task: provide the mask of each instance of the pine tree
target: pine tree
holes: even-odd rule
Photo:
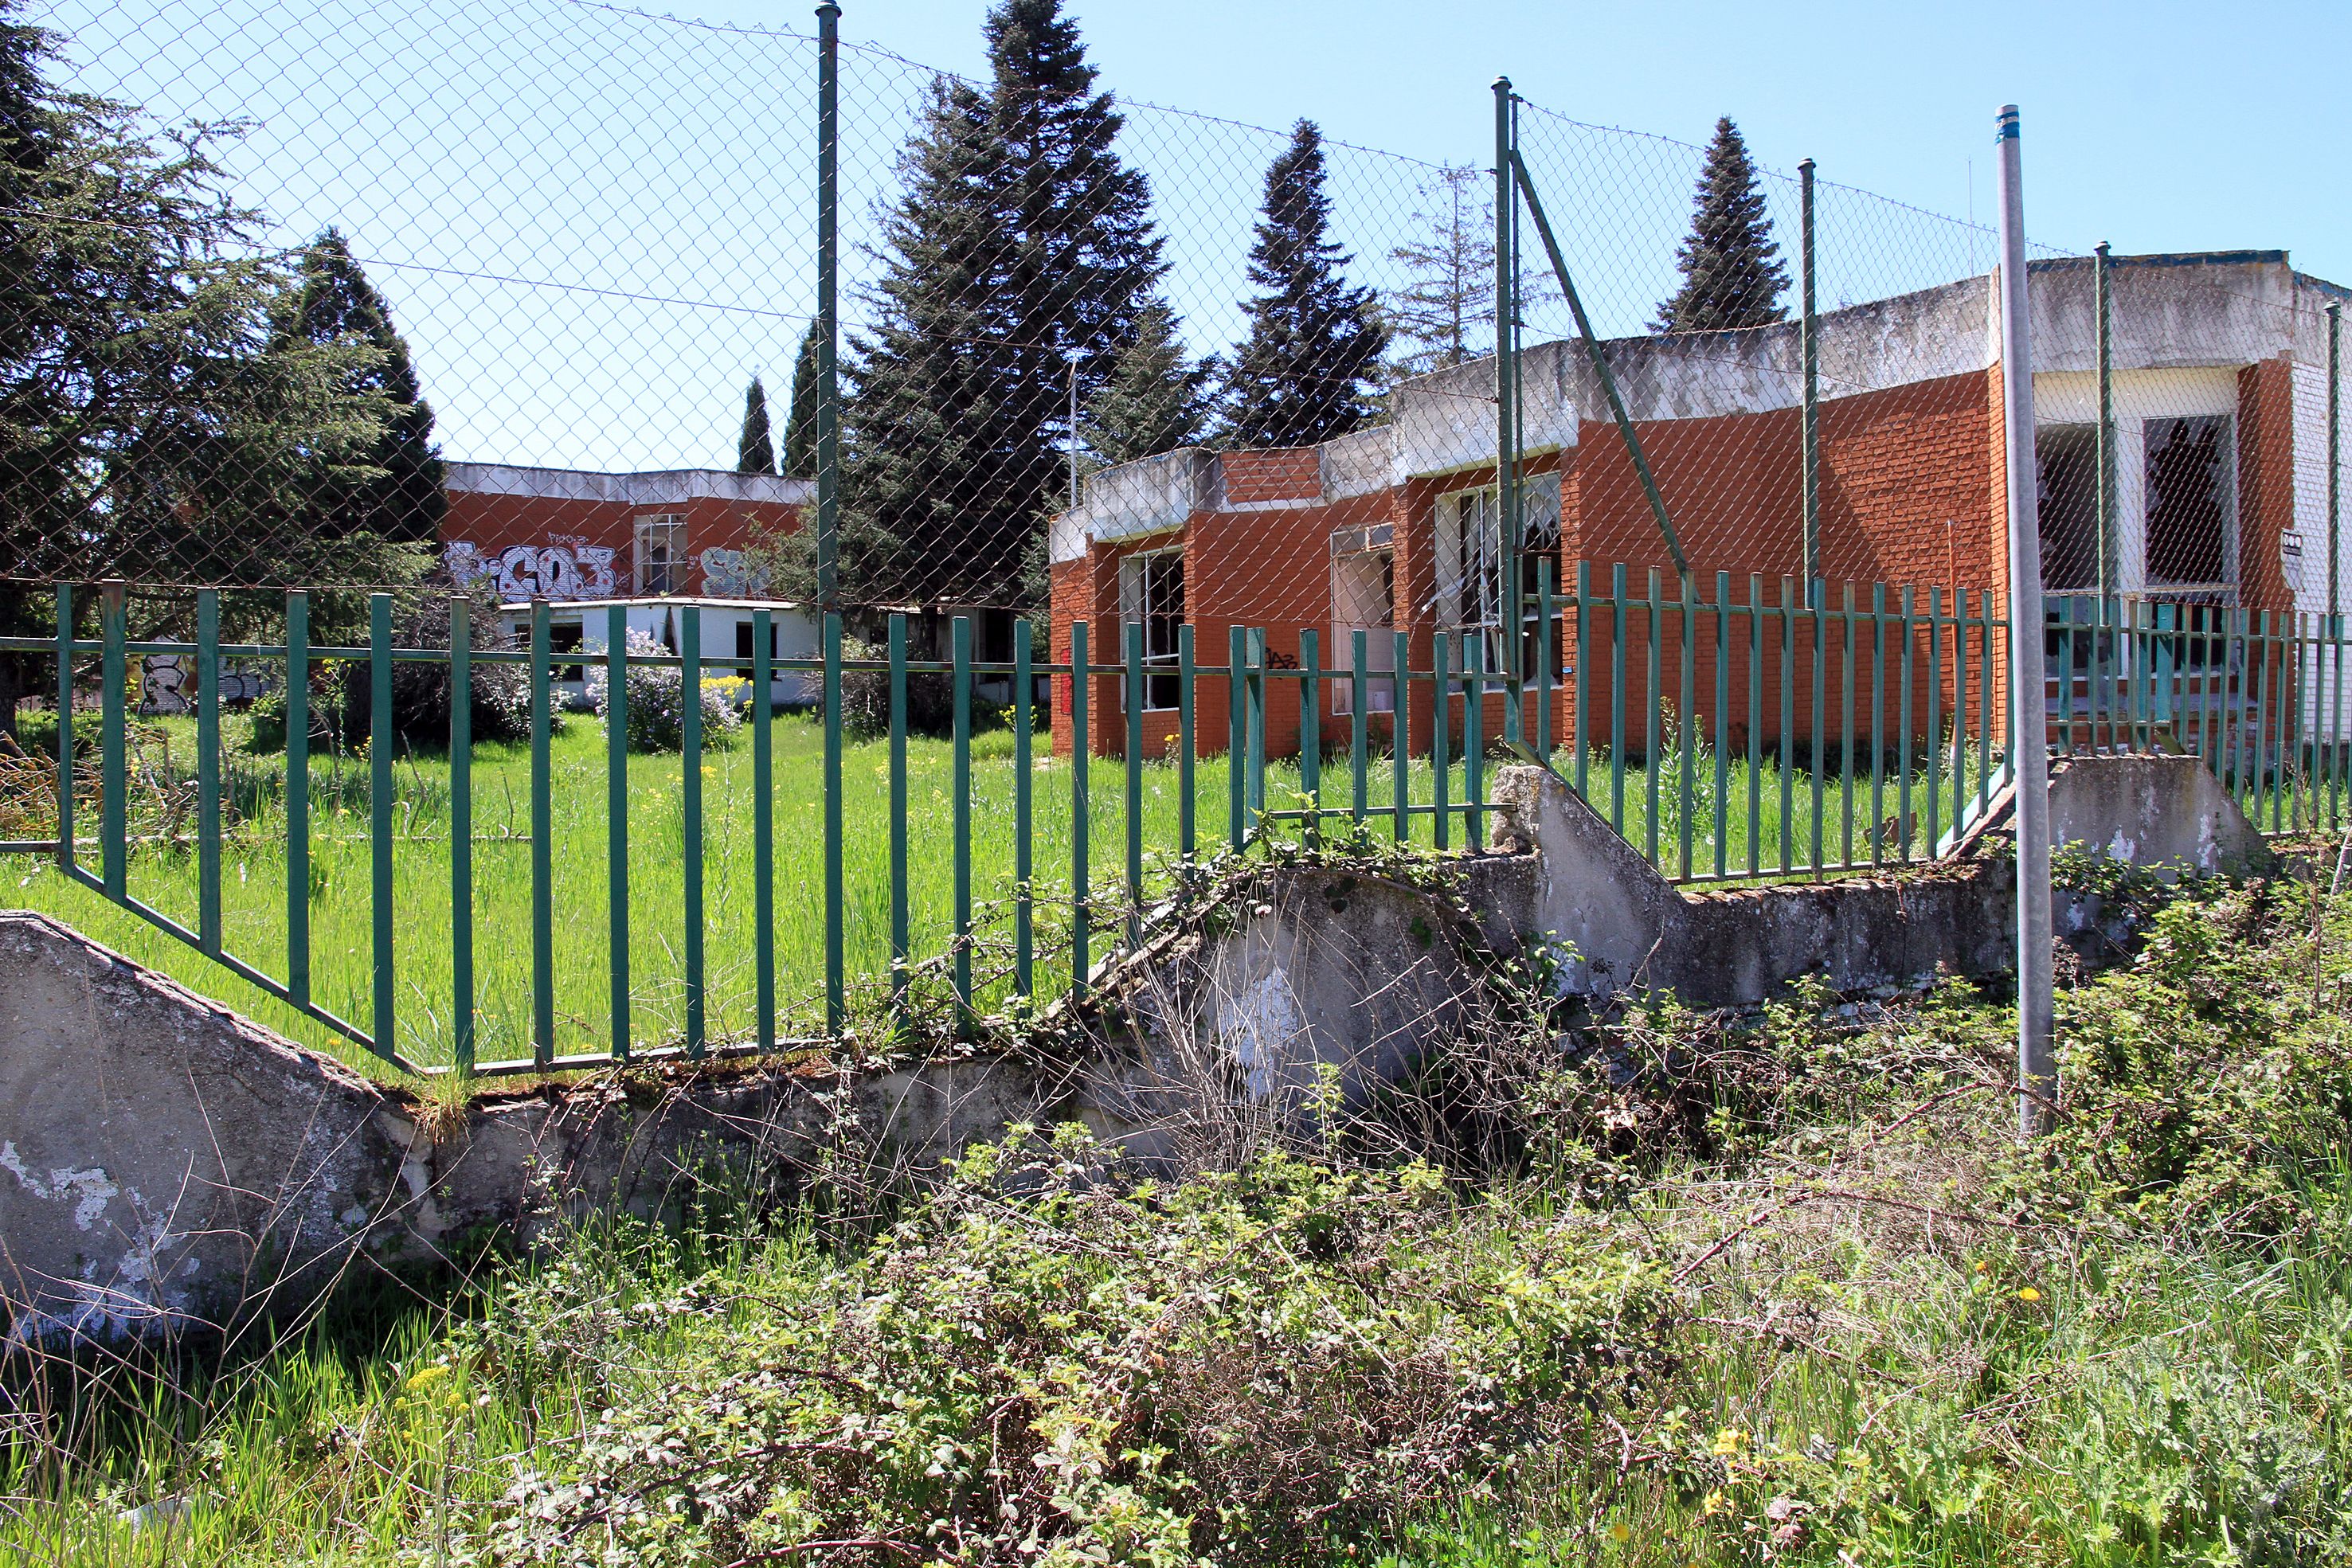
[[[812,479],[816,474],[816,414],[819,399],[818,372],[819,340],[814,325],[804,333],[794,361],[786,420],[781,472],[791,476]]]
[[[1154,300],[1139,312],[1136,336],[1117,359],[1110,375],[1084,410],[1079,434],[1085,449],[1106,465],[1129,462],[1200,443],[1209,411],[1209,386],[1215,373],[1214,361],[1189,364],[1177,334],[1177,318],[1166,303]]]
[[[1387,339],[1373,290],[1349,286],[1343,272],[1352,260],[1328,235],[1331,211],[1319,131],[1303,119],[1266,175],[1265,202],[1248,265],[1248,277],[1261,292],[1247,305],[1251,326],[1222,390],[1223,442],[1234,446],[1291,446],[1313,444],[1355,430],[1376,412],[1370,391]]]
[[[901,161],[902,193],[882,219],[885,272],[867,299],[875,325],[855,346],[844,482],[851,526],[844,530],[844,597],[1008,602],[1019,594],[1024,544],[1057,501],[1066,458],[1069,361],[1076,357],[1082,403],[1108,380],[1165,266],[1150,226],[1148,182],[1121,162],[1113,145],[1121,123],[1058,0],[999,0],[983,27],[992,72],[985,90],[941,79]]]
[[[1424,238],[1392,249],[1391,257],[1407,268],[1412,281],[1391,296],[1386,308],[1395,338],[1414,346],[1395,361],[1402,374],[1419,374],[1461,363],[1490,346],[1493,317],[1495,255],[1491,201],[1482,200],[1477,185],[1486,177],[1475,167],[1446,167],[1427,193],[1436,198],[1432,209],[1412,215]]]
[[[392,540],[430,544],[436,539],[446,506],[442,459],[432,439],[435,416],[423,396],[408,345],[394,327],[388,304],[367,277],[337,228],[330,225],[301,253],[299,293],[278,343],[319,346],[344,343],[373,350],[373,363],[349,375],[347,392],[380,394],[394,406],[392,417],[367,461],[379,473],[335,479],[320,486],[311,507],[315,528],[329,537],[366,532]]]
[[[775,454],[763,384],[756,374],[747,387],[744,411],[739,440],[737,468],[738,473],[771,475],[775,472]]]
[[[1653,332],[1706,331],[1756,327],[1785,319],[1787,309],[1777,301],[1790,281],[1771,231],[1757,172],[1739,131],[1728,117],[1718,120],[1696,187],[1692,232],[1678,252],[1678,267],[1685,279],[1680,290],[1661,305]]]

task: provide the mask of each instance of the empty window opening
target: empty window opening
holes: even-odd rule
[[[583,643],[583,629],[580,622],[551,622],[548,627],[550,653],[553,654],[580,653]],[[556,681],[569,683],[583,682],[585,677],[585,665],[580,663],[567,663],[554,666],[553,677]]]
[[[685,517],[675,513],[640,517],[635,523],[635,574],[640,595],[670,595],[682,591],[686,549]]]
[[[2088,423],[2042,426],[2036,431],[2035,448],[2038,471],[2038,515],[2043,588],[2050,592],[2094,591],[2099,586],[2098,446],[2096,427]]]
[[[1391,525],[1348,530],[1333,535],[1332,595],[1333,608],[1331,662],[1341,673],[1332,683],[1332,713],[1344,716],[1353,713],[1354,639],[1361,632],[1365,641],[1366,712],[1378,714],[1394,712],[1394,571]]]
[[[2153,419],[2144,423],[2146,499],[2146,567],[2149,585],[2166,587],[2228,587],[2235,579],[2232,422],[2228,414]]]
[[[1178,548],[1127,556],[1120,562],[1123,623],[1141,625],[1144,661],[1143,706],[1147,711],[1163,711],[1180,706],[1179,637],[1184,616],[1183,551]]]

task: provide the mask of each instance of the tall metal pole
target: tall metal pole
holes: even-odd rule
[[[2336,619],[2341,614],[2340,596],[2341,387],[2340,373],[2340,304],[2331,303],[2326,308],[2328,319],[2327,559],[2327,609],[2330,638],[2342,636]]]
[[[1080,484],[1078,446],[1079,399],[1079,357],[1074,353],[1069,363],[1068,390],[1068,467],[1069,508],[1076,512],[1080,503]]]
[[[1515,447],[1517,347],[1515,258],[1513,255],[1511,219],[1515,205],[1511,177],[1511,83],[1500,76],[1493,83],[1495,124],[1494,215],[1497,486],[1498,577],[1496,599],[1509,712],[1516,713],[1518,685],[1517,632],[1519,622],[1517,560],[1519,521],[1517,462]]]
[[[817,183],[817,359],[816,462],[817,465],[816,547],[817,599],[823,610],[835,607],[839,507],[837,349],[838,137],[838,5],[824,0],[815,8],[818,24]]]
[[[2103,242],[2095,248],[2094,266],[2098,395],[2098,418],[2096,429],[2096,583],[2100,600],[2099,624],[2104,629],[2107,619],[2106,601],[2115,591],[2113,558],[2116,488],[2112,368],[2111,305],[2108,243]]]
[[[1801,314],[1800,331],[1802,412],[1802,567],[1809,599],[1819,609],[1822,571],[1821,548],[1819,495],[1819,407],[1814,163],[1809,157],[1799,164],[1801,196]]]
[[[2023,229],[2019,114],[2013,104],[2000,110],[1997,136],[2000,245],[2000,304],[2010,586],[2011,768],[2014,785],[2019,932],[2019,1127],[2028,1138],[2049,1131],[2054,1097],[2052,924],[2043,629],[2026,253]]]

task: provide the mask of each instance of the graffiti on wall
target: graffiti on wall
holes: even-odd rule
[[[764,575],[750,565],[744,551],[714,548],[702,550],[698,559],[704,573],[705,592],[712,597],[728,598],[753,598],[762,594],[765,587]]]
[[[617,591],[614,548],[592,546],[576,539],[561,539],[545,546],[515,545],[491,556],[469,541],[455,541],[444,550],[444,561],[453,579],[463,585],[488,580],[500,599],[513,601],[541,597],[556,600],[609,599]]]

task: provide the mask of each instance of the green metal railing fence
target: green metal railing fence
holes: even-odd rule
[[[566,994],[558,956],[580,942],[558,924],[553,650],[548,605],[531,605],[527,637],[512,647],[478,645],[467,602],[452,601],[448,647],[396,647],[387,596],[373,596],[365,646],[313,645],[308,595],[287,595],[282,643],[224,643],[218,594],[195,595],[194,642],[131,641],[122,584],[98,589],[94,642],[72,588],[59,588],[54,639],[4,639],[57,662],[56,712],[84,710],[94,694],[97,828],[93,873],[76,833],[92,780],[62,724],[54,761],[57,838],[39,847],[73,883],[131,912],[274,999],[385,1061],[415,1071],[442,1071],[397,1048],[419,986],[403,969],[396,869],[403,831],[394,666],[413,660],[446,664],[451,691],[446,756],[448,955],[442,1029],[448,1070],[501,1074],[840,1039],[865,1027],[862,997],[904,1019],[927,962],[942,984],[958,1029],[993,1006],[1013,1014],[1082,994],[1097,972],[1097,941],[1122,947],[1144,935],[1147,908],[1207,861],[1292,832],[1306,840],[1370,834],[1442,852],[1481,846],[1486,836],[1489,768],[1514,757],[1549,767],[1671,880],[1690,883],[1815,876],[1945,854],[1998,799],[2011,715],[2001,695],[2009,629],[1996,599],[1981,591],[1816,585],[1717,574],[1710,595],[1574,562],[1564,591],[1540,561],[1523,653],[1523,684],[1486,668],[1490,633],[1350,633],[1328,664],[1316,628],[1299,632],[1296,668],[1270,658],[1265,629],[1234,626],[1221,664],[1201,664],[1192,626],[1180,630],[1174,713],[1164,759],[1146,756],[1155,677],[1141,626],[1130,622],[1108,664],[1094,663],[1086,624],[1071,628],[1068,658],[1039,658],[1026,622],[1014,624],[1013,659],[974,659],[971,623],[951,622],[950,658],[909,658],[903,615],[891,620],[879,661],[845,658],[839,616],[824,616],[820,654],[792,659],[771,653],[774,611],[752,610],[749,657],[707,653],[698,606],[680,613],[677,652],[649,654],[628,648],[625,609],[610,609],[601,654],[610,703],[601,749],[607,984],[602,1050],[560,1051],[559,1018],[578,1019],[577,994]],[[2344,829],[2341,624],[2305,615],[2125,599],[2054,598],[2047,722],[2060,754],[2169,749],[2198,756],[2273,833]],[[498,1031],[529,1053],[484,1060],[481,943],[510,963],[519,931],[484,931],[478,914],[472,684],[486,665],[528,670],[528,1013]],[[321,836],[312,737],[313,674],[327,664],[362,665],[371,696],[364,760],[369,942],[363,1020],[338,1012],[316,993],[311,925]],[[225,933],[224,669],[264,661],[281,674],[284,962],[280,973],[232,951]],[[707,868],[706,736],[698,696],[707,671],[748,675],[753,969],[749,1021],[713,1030]],[[789,674],[814,676],[820,691],[823,985],[821,1008],[794,1009],[778,984],[778,812],[805,812],[775,792],[780,727],[803,723],[761,698]],[[628,672],[649,665],[677,669],[680,700],[677,907],[654,909],[632,888]],[[845,678],[865,671],[887,679],[887,727],[856,755],[880,753],[887,841],[887,973],[854,976],[848,932]],[[129,674],[131,660],[169,654],[193,663],[195,753],[192,827],[176,837],[134,833]],[[1065,766],[1039,756],[1036,706],[1017,695],[1007,715],[1009,862],[975,864],[979,682],[1029,695],[1042,678],[1070,691]],[[946,843],[913,841],[909,811],[911,678],[947,678],[951,691]],[[677,1021],[650,1042],[633,1007],[632,937],[658,924],[674,935]],[[918,862],[944,853],[952,862],[945,952],[919,953],[911,894]],[[194,917],[133,891],[133,863],[194,848]],[[1040,766],[1056,769],[1054,831],[1062,867],[1042,859]],[[1269,755],[1275,720],[1295,711],[1305,736],[1294,757]],[[1117,864],[1107,874],[1093,862],[1098,822],[1117,821]],[[1221,736],[1200,723],[1202,693],[1223,697]],[[1116,769],[1119,794],[1097,805],[1092,772]],[[1172,825],[1150,802],[1173,790]]]

